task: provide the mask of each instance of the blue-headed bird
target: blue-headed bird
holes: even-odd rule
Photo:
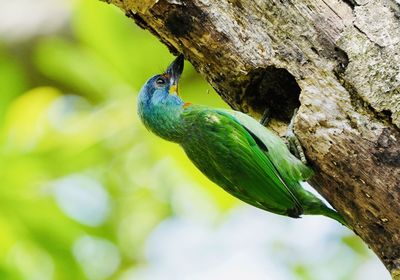
[[[184,58],[181,54],[172,62],[164,73],[151,77],[141,89],[138,99],[138,113],[145,126],[152,132],[162,138],[179,144],[196,167],[212,181],[237,198],[251,205],[276,214],[297,218],[303,214],[327,216],[347,226],[346,222],[340,214],[329,207],[316,196],[302,187],[300,182],[309,179],[313,173],[311,169],[291,153],[283,140],[277,135],[249,116],[238,111],[213,108],[184,102],[177,93],[179,79],[183,71]]]

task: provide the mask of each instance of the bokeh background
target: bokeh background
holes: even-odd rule
[[[141,86],[151,75],[161,72],[173,58],[165,47],[147,32],[140,29],[115,7],[96,0],[0,0],[0,279],[94,279],[146,280],[161,279],[273,279],[335,280],[340,279],[390,279],[389,275],[376,257],[356,236],[339,224],[322,217],[305,217],[297,220],[276,216],[246,205],[226,194],[197,171],[178,146],[164,141],[146,131],[136,115],[136,97]],[[180,93],[187,101],[221,107],[227,106],[187,62]]]

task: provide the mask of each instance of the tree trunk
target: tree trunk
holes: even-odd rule
[[[316,174],[310,183],[342,214],[355,231],[377,254],[395,279],[400,279],[400,22],[400,0],[155,0],[107,0],[121,8],[142,27],[152,32],[175,53],[181,52],[233,108],[260,117],[266,107],[270,107],[272,116],[271,128],[281,133],[287,124],[294,108],[300,106],[295,127],[295,131]]]

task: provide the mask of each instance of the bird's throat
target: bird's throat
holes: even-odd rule
[[[183,134],[183,127],[181,119],[181,114],[183,110],[183,105],[175,105],[175,106],[159,104],[158,106],[154,106],[153,109],[143,113],[143,120],[147,128],[157,135],[169,141],[175,142],[179,142]]]

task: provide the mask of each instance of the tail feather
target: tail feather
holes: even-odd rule
[[[312,193],[304,189],[299,189],[301,190],[298,194],[304,210],[304,214],[309,215],[322,215],[328,217],[337,221],[343,225],[350,229],[352,229],[342,216],[342,215],[335,210],[330,208],[320,199]]]
[[[337,221],[348,228],[351,229],[351,227],[349,225],[341,215],[336,211],[327,207],[326,208],[321,214],[325,216],[333,219]]]
[[[342,215],[333,209],[327,207],[321,200],[319,206],[314,205],[310,210],[310,208],[305,210],[305,214],[314,215],[322,215],[328,217],[337,221],[348,228],[351,229],[350,225],[346,222]]]

